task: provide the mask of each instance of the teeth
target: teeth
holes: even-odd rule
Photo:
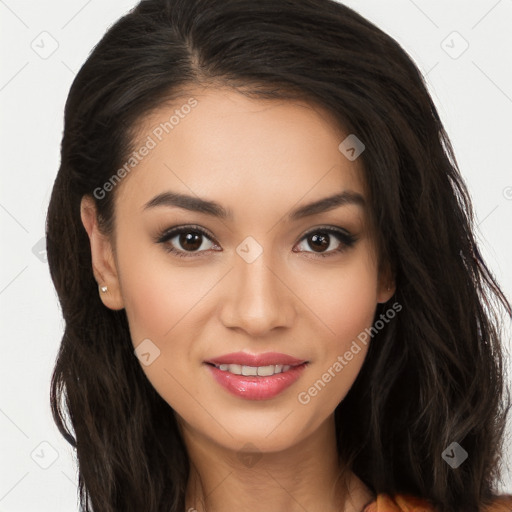
[[[237,365],[239,364],[222,364],[217,366],[216,367],[223,371],[227,371],[233,374],[239,375],[250,376],[269,376],[280,373],[288,371],[291,367],[290,365],[272,365],[256,367]]]

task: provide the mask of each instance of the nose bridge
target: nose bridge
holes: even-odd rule
[[[227,327],[238,327],[253,335],[260,335],[276,327],[289,326],[293,319],[294,308],[292,295],[271,266],[270,255],[263,251],[254,259],[246,256],[243,251],[243,242],[237,251],[239,255],[235,255],[234,267],[230,275],[230,280],[222,309],[222,320]],[[249,252],[254,257],[254,247],[249,246]]]

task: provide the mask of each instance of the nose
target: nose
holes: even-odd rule
[[[252,337],[261,337],[274,329],[290,327],[293,323],[296,313],[293,293],[285,283],[284,275],[268,266],[264,254],[251,263],[248,263],[241,258],[235,261],[234,267],[228,276],[229,280],[224,283],[224,289],[220,311],[221,320],[224,326],[231,329],[239,330]]]

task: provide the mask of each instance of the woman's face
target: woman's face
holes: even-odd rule
[[[327,112],[311,105],[285,101],[252,100],[227,88],[197,91],[170,107],[161,107],[146,122],[136,147],[141,149],[137,163],[115,188],[115,251],[110,269],[96,257],[95,262],[110,290],[101,296],[108,307],[126,309],[133,344],[149,381],[176,413],[187,430],[236,451],[249,442],[263,452],[283,450],[312,434],[331,414],[352,386],[369,347],[356,339],[372,323],[377,303],[390,299],[389,280],[379,277],[377,261],[367,224],[367,202],[359,160],[350,161],[337,147],[350,134],[341,132]],[[236,356],[226,359],[234,365],[215,369],[209,362],[238,351],[252,356],[275,352],[305,363],[270,377],[277,363],[286,364],[282,356],[271,355],[265,360],[251,362]],[[338,194],[340,201],[322,202]],[[263,375],[238,376],[240,372]]]

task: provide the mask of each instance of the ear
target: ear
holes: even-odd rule
[[[385,303],[391,299],[394,294],[396,290],[395,276],[391,269],[389,263],[384,264],[379,272],[377,298],[377,303]]]
[[[81,202],[81,219],[89,237],[91,249],[91,256],[94,276],[98,284],[98,292],[103,303],[107,307],[113,310],[119,310],[124,308],[124,304],[120,288],[116,263],[111,242],[108,236],[102,233],[99,227],[96,209],[94,201],[91,196],[83,196]],[[108,288],[105,292],[100,291],[102,287]]]

